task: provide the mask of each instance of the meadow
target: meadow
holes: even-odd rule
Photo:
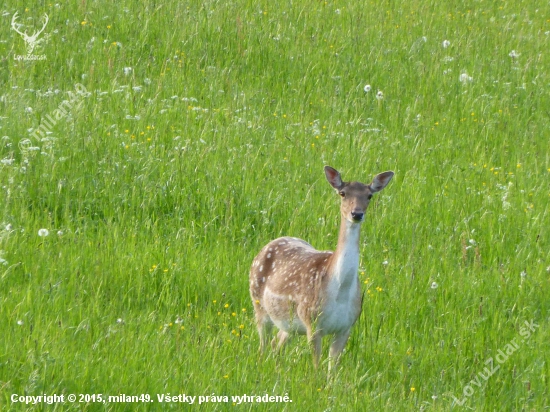
[[[550,409],[550,147],[550,4],[542,2],[412,0],[401,4],[389,1],[181,1],[173,0],[56,2],[9,0],[0,7],[0,411],[252,410],[309,411],[541,411]],[[315,371],[305,337],[294,338],[281,354],[258,355],[259,344],[248,287],[248,271],[253,258],[268,241],[283,235],[301,237],[322,251],[335,249],[339,224],[339,199],[324,178],[324,164],[340,170],[344,179],[368,182],[380,171],[394,170],[395,178],[371,203],[362,229],[360,278],[364,292],[363,311],[347,345],[337,373],[327,381],[326,361],[328,345],[324,345],[321,368]],[[36,32],[46,12],[49,20],[31,54],[42,57],[25,61],[26,42],[11,26],[15,12],[19,31]],[[74,402],[26,405],[12,396],[88,394]],[[149,395],[156,402],[100,402],[96,395]],[[291,403],[241,402],[230,396],[287,396]],[[197,395],[193,405],[158,401],[158,395]],[[197,396],[210,397],[199,407]]]

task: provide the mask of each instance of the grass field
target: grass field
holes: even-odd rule
[[[541,2],[415,0],[411,2],[177,1],[130,1],[26,2],[10,0],[0,8],[0,410],[125,410],[444,411],[541,411],[550,409],[550,148],[550,4]],[[323,176],[326,163],[341,171],[344,179],[367,182],[378,172],[394,170],[394,180],[371,204],[362,228],[360,277],[364,290],[363,313],[355,326],[334,379],[327,384],[326,345],[321,369],[315,371],[305,337],[294,339],[280,356],[256,354],[259,343],[248,288],[248,271],[254,255],[269,241],[284,234],[303,238],[319,249],[334,249],[339,226],[339,200]],[[10,25],[16,11],[19,31],[37,32],[45,12],[50,18],[32,53],[34,60],[25,60],[26,42]],[[88,394],[71,403],[25,405],[18,396]],[[149,394],[155,403],[98,402],[98,396]],[[288,396],[292,403],[239,403],[230,396]],[[157,395],[196,395],[192,406],[159,402]]]

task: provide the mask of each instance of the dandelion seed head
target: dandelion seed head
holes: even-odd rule
[[[435,282],[432,282],[431,287],[431,289],[437,289],[438,287],[438,286],[437,282],[433,281]]]
[[[364,90],[366,93],[370,92],[371,88],[372,87],[368,84],[364,86]]]
[[[473,78],[466,73],[462,73],[459,77],[459,81],[462,83],[468,83],[473,81]]]
[[[38,235],[38,236],[43,237],[45,237],[49,235],[49,230],[44,228],[40,229],[39,228]]]
[[[376,99],[380,101],[384,98],[383,92],[379,90],[376,95]]]
[[[448,48],[450,45],[450,41],[446,40],[445,39],[442,43],[443,48]]]

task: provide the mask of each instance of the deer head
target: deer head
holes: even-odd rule
[[[37,38],[44,30],[49,20],[48,15],[44,13],[44,19],[43,17],[44,22],[42,28],[35,33],[29,36],[26,32],[22,32],[18,29],[16,21],[18,12],[13,15],[11,23],[12,29],[22,36],[26,44],[27,52],[28,55],[32,54],[33,51],[36,45],[40,42]]]
[[[374,177],[373,181],[367,185],[357,182],[346,182],[342,181],[340,174],[337,170],[329,166],[325,166],[325,172],[327,180],[342,198],[341,211],[343,218],[352,223],[362,223],[365,213],[373,194],[385,188],[392,178],[394,173],[390,171],[381,173]]]

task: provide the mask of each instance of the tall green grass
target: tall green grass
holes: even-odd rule
[[[289,395],[292,404],[208,403],[206,410],[303,410],[310,411],[407,410],[544,410],[548,408],[550,225],[549,86],[550,7],[540,2],[388,2],[316,2],[184,1],[29,3],[10,0],[2,9],[0,29],[0,259],[0,409],[5,410],[51,410],[54,406],[13,403],[10,396],[51,394],[158,395]],[[267,241],[284,234],[301,237],[320,249],[335,248],[339,223],[338,201],[321,172],[326,163],[342,171],[344,179],[365,181],[389,168],[397,173],[391,185],[372,203],[362,230],[361,280],[365,291],[363,314],[354,328],[336,377],[327,384],[326,365],[315,372],[305,338],[294,339],[281,355],[257,355],[258,342],[248,290],[248,268],[254,256]],[[25,42],[9,25],[15,11],[30,34],[45,12],[50,20],[34,52],[47,60],[22,62],[13,56],[25,54]],[[148,404],[86,403],[57,405],[57,410],[161,410],[181,407],[157,402]],[[31,135],[79,87],[75,106],[41,140]],[[513,339],[519,346],[489,379],[471,383]],[[525,321],[539,325],[526,340],[519,334]]]

